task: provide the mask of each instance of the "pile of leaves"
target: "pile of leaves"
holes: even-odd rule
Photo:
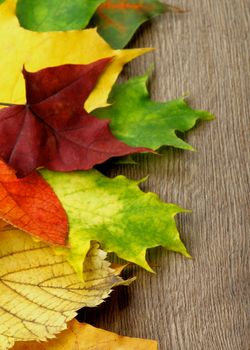
[[[152,271],[145,257],[147,249],[160,246],[190,257],[176,229],[175,215],[187,211],[176,205],[163,203],[155,193],[145,193],[138,187],[143,180],[133,181],[121,175],[114,178],[107,177],[93,167],[110,159],[146,152],[157,154],[162,146],[171,146],[192,151],[191,146],[178,136],[177,132],[186,132],[194,126],[198,120],[210,120],[214,117],[208,112],[193,109],[181,98],[163,103],[151,101],[147,88],[148,73],[116,85],[115,83],[124,65],[151,49],[122,49],[142,23],[165,11],[182,12],[177,8],[166,5],[156,0],[5,0],[1,0],[0,12],[0,191],[0,349],[74,349],[76,345],[81,349],[157,349],[157,342],[122,337],[73,320],[80,308],[97,306],[107,297],[115,286],[131,284],[134,278],[124,281],[120,275],[125,266],[112,265],[106,258],[108,252],[115,252],[118,257]]]

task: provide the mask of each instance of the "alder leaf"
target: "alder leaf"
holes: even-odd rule
[[[136,338],[132,338],[121,336],[111,332],[96,328],[86,323],[80,323],[73,319],[68,325],[68,329],[59,334],[57,338],[45,343],[29,342],[25,343],[19,342],[14,346],[13,350],[157,350],[157,342],[152,340],[148,340]]]
[[[111,105],[105,108],[98,109],[93,112],[98,118],[110,118],[111,122],[110,127],[113,134],[122,141],[131,146],[141,146],[150,148],[156,150],[162,146],[166,145],[188,150],[193,150],[193,148],[176,135],[176,131],[185,132],[193,128],[198,120],[211,120],[215,118],[211,113],[199,110],[194,110],[188,106],[183,97],[181,98],[164,103],[151,101],[149,95],[146,84],[148,79],[148,74],[142,76],[133,78],[124,83],[114,86],[108,100]]]
[[[79,29],[85,28],[99,5],[106,0],[52,0],[17,0],[16,14],[22,27],[31,30],[39,32],[60,31]]]
[[[114,48],[118,49],[125,47],[141,24],[167,11],[174,12],[183,12],[181,9],[161,2],[157,0],[107,0],[102,4],[101,4],[93,18],[93,23],[98,29],[99,34]]]
[[[100,242],[103,249],[108,252],[115,252],[119,257],[139,265],[152,272],[145,258],[146,250],[160,245],[166,248],[189,256],[185,247],[180,239],[174,218],[175,214],[187,211],[175,205],[163,203],[156,194],[142,192],[138,187],[139,181],[133,181],[121,176],[111,179],[94,170],[82,172],[64,173],[51,172],[47,170],[41,170],[41,173],[51,186],[55,192],[67,213],[69,222],[69,243],[71,248],[69,252],[69,260],[76,271],[80,276],[84,259],[89,245],[89,241],[94,240]]]
[[[26,83],[27,105],[16,105],[0,110],[0,157],[16,170],[17,176],[24,177],[38,167],[43,166],[51,170],[64,171],[69,171],[81,169],[91,169],[94,165],[99,164],[112,157],[147,151],[147,148],[131,148],[114,137],[109,130],[109,120],[100,120],[89,114],[83,109],[83,103],[93,89],[100,75],[110,61],[109,57],[87,65],[66,65],[44,69],[35,73],[30,73],[24,70],[24,75]]]
[[[85,306],[93,307],[101,303],[108,295],[113,287],[124,282],[105,260],[107,254],[98,249],[98,244],[93,242],[84,262],[83,267],[84,283],[76,274],[64,256],[56,255],[52,248],[41,242],[36,242],[26,233],[4,223],[0,221],[0,341],[0,349],[4,350],[13,346],[15,341],[21,341],[44,340],[52,338],[58,333],[66,328],[66,322],[74,318],[77,310]]]
[[[110,65],[100,79],[96,87],[87,100],[85,104],[85,109],[89,112],[94,109],[105,106],[111,88],[121,71],[124,64],[130,61],[134,58],[150,50],[151,49],[119,50],[115,51],[97,34],[96,29],[66,32],[38,33],[26,30],[20,27],[18,20],[15,14],[16,0],[6,0],[0,7],[0,71],[1,75],[0,84],[0,102],[19,104],[25,104],[25,83],[22,74],[23,65],[29,71],[33,72],[41,69],[47,67],[57,66],[65,64],[88,64],[97,60],[108,57],[115,57]]]
[[[65,241],[67,237],[68,231],[67,216],[61,204],[48,184],[39,174],[35,172],[23,179],[17,179],[15,172],[4,163],[5,162],[0,161],[0,217],[7,222],[39,238],[52,244],[65,245]]]

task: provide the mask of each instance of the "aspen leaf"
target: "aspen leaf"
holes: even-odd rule
[[[69,260],[78,274],[81,274],[82,266],[90,240],[99,241],[106,252],[114,252],[121,258],[139,265],[150,271],[152,271],[145,259],[146,250],[160,245],[170,250],[189,256],[183,243],[181,242],[174,218],[177,213],[186,212],[176,205],[163,203],[156,194],[142,192],[138,187],[139,181],[132,181],[121,175],[111,179],[94,170],[82,172],[64,173],[51,172],[47,170],[41,170],[41,173],[51,186],[55,192],[67,213],[69,222],[69,243],[71,248],[68,255]]]
[[[183,97],[181,98],[166,102],[155,102],[150,99],[146,84],[148,79],[148,74],[133,78],[124,83],[120,84],[114,86],[108,100],[111,105],[105,108],[98,109],[93,112],[98,118],[111,118],[110,128],[115,136],[122,141],[131,146],[141,146],[151,148],[155,150],[162,146],[166,145],[188,150],[193,150],[193,148],[176,135],[176,131],[185,132],[193,128],[198,120],[211,120],[215,118],[211,113],[199,110],[194,110],[188,106]]]
[[[0,217],[15,226],[43,240],[53,244],[64,245],[68,232],[67,217],[65,212],[56,196],[46,181],[37,173],[33,173],[25,178],[23,179],[18,179],[15,174],[15,172],[2,161],[0,159]]]
[[[148,150],[144,148],[133,148],[121,142],[112,135],[109,129],[109,120],[101,120],[87,113],[83,108],[83,103],[93,89],[100,75],[111,61],[110,57],[85,65],[65,65],[43,69],[35,73],[23,72],[25,78],[27,101],[27,105],[14,105],[0,110],[0,157],[16,170],[17,176],[22,177],[26,176],[38,167],[43,166],[51,170],[66,171],[91,169],[95,165],[103,162],[110,158]]]
[[[114,48],[118,49],[125,47],[141,24],[167,11],[172,12],[182,12],[182,10],[174,6],[168,5],[157,0],[107,0],[99,6],[96,13],[93,18],[93,23],[98,29],[99,34]]]
[[[121,336],[111,332],[96,328],[86,323],[80,323],[73,319],[68,325],[68,329],[59,334],[56,339],[51,340],[45,343],[30,342],[24,343],[19,342],[14,346],[13,350],[84,350],[157,350],[157,341],[149,340]]]
[[[97,34],[96,29],[91,29],[78,31],[39,33],[26,30],[20,27],[18,20],[15,14],[16,0],[7,0],[0,5],[0,71],[1,75],[0,84],[0,102],[19,104],[25,104],[25,83],[22,74],[23,65],[29,71],[34,72],[46,67],[57,66],[65,64],[88,64],[103,58],[110,57],[114,57],[113,61],[100,79],[96,87],[89,97],[85,104],[85,108],[88,112],[99,107],[105,106],[111,88],[118,76],[124,64],[130,61],[134,58],[150,50],[146,49],[121,50],[115,51]]]
[[[124,283],[114,270],[109,267],[109,263],[105,261],[106,253],[98,249],[98,244],[93,242],[89,245],[90,249],[83,264],[83,271],[84,283],[76,274],[71,266],[66,260],[64,256],[56,255],[52,248],[41,242],[36,242],[24,232],[0,222],[0,341],[0,350],[9,349],[17,341],[36,341],[54,338],[56,334],[66,329],[66,322],[74,318],[77,310],[85,306],[93,307],[101,303],[115,285]]]
[[[106,0],[39,0],[18,0],[16,10],[17,16],[22,27],[31,30],[39,32],[60,31],[79,29],[85,28],[99,5]]]

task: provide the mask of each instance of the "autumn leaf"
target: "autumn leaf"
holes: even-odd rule
[[[85,306],[93,307],[101,303],[108,295],[113,287],[124,282],[105,260],[107,254],[98,249],[98,243],[89,244],[90,249],[83,264],[83,272],[84,282],[78,277],[64,256],[56,255],[52,248],[41,242],[36,242],[27,234],[0,221],[0,350],[8,349],[13,346],[15,341],[21,341],[44,340],[52,338],[58,333],[66,328],[66,322],[74,318],[77,310]]]
[[[63,0],[17,0],[16,14],[22,27],[31,30],[41,32],[73,30],[85,28],[99,5],[105,1],[105,0]]]
[[[17,179],[15,172],[4,163],[5,162],[0,161],[0,217],[4,220],[21,229],[43,240],[53,244],[64,245],[68,232],[67,217],[65,212],[56,196],[48,184],[39,174],[35,172],[23,179]]]
[[[177,213],[186,212],[181,208],[173,204],[163,203],[155,193],[143,193],[138,187],[139,181],[133,181],[121,176],[111,179],[94,170],[82,172],[64,173],[58,173],[42,169],[41,173],[51,186],[55,192],[67,213],[70,227],[69,238],[70,249],[68,253],[70,262],[80,276],[82,265],[91,240],[99,241],[106,252],[114,252],[121,258],[139,265],[150,271],[152,271],[145,259],[146,249],[161,245],[166,248],[189,256],[185,247],[180,239],[174,218]]]
[[[96,328],[86,323],[80,323],[73,319],[68,325],[68,329],[59,334],[57,338],[45,343],[29,342],[25,343],[19,342],[14,346],[13,350],[84,350],[146,350],[157,350],[157,342],[152,340],[147,340],[135,338],[124,337],[111,332]]]
[[[165,4],[157,0],[107,0],[102,4],[101,4],[93,18],[93,23],[98,29],[99,34],[114,48],[118,49],[125,47],[141,24],[167,11],[174,12],[182,12],[182,10],[173,6]]]
[[[182,12],[184,11],[172,5],[168,5],[157,0],[92,0],[77,0],[73,1],[69,0],[18,0],[16,10],[17,16],[22,27],[31,30],[40,32],[59,31],[82,29],[86,27],[97,8],[92,24],[98,27],[98,31],[112,47],[119,49],[125,47],[141,24],[167,11],[172,12]]]
[[[83,108],[83,104],[93,89],[100,75],[110,61],[109,57],[87,65],[66,65],[44,69],[35,73],[23,72],[26,81],[27,105],[16,105],[0,110],[0,157],[16,170],[17,176],[24,177],[38,167],[43,166],[51,170],[64,171],[69,171],[81,169],[90,169],[95,165],[103,162],[112,157],[146,151],[146,148],[131,148],[115,138],[109,130],[109,120],[100,120],[87,113]]]
[[[199,110],[194,110],[188,106],[183,97],[181,98],[167,102],[155,102],[150,99],[147,88],[148,74],[142,76],[133,78],[124,83],[114,86],[108,100],[111,106],[93,111],[93,114],[100,118],[110,118],[111,122],[110,126],[113,134],[122,141],[131,146],[141,146],[151,148],[155,150],[162,146],[166,145],[188,150],[193,150],[193,148],[176,135],[176,131],[185,132],[193,128],[198,120],[211,120],[215,118],[211,113]]]
[[[105,106],[111,88],[122,69],[123,65],[138,56],[150,50],[147,49],[122,50],[114,51],[110,47],[97,33],[95,29],[67,32],[37,33],[21,28],[15,14],[16,0],[6,0],[0,7],[0,71],[1,75],[0,84],[0,102],[7,102],[17,104],[24,104],[26,100],[25,97],[25,83],[22,74],[23,65],[29,71],[34,72],[46,67],[52,67],[67,64],[88,64],[103,58],[110,57],[115,57],[110,65],[98,82],[94,90],[90,95],[85,104],[85,109],[89,112],[94,109]]]

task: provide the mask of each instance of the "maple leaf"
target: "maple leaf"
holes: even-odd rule
[[[124,283],[115,270],[110,268],[110,263],[105,260],[107,254],[100,250],[97,243],[92,242],[83,265],[83,271],[84,283],[76,274],[64,256],[57,255],[52,248],[41,242],[36,242],[26,233],[6,224],[3,220],[0,224],[0,323],[0,349],[4,350],[13,346],[15,341],[21,341],[44,340],[52,338],[67,327],[66,323],[76,316],[76,311],[85,306],[93,307],[101,303],[108,295],[113,287]]]
[[[183,12],[180,8],[165,4],[157,0],[107,0],[102,4],[101,4],[93,18],[93,23],[98,29],[99,34],[114,48],[121,48],[125,47],[141,24],[167,11],[174,12]]]
[[[110,118],[111,122],[110,127],[113,134],[122,141],[131,146],[141,146],[150,148],[156,150],[162,146],[166,145],[188,150],[193,150],[193,148],[176,135],[176,131],[185,132],[193,128],[198,120],[211,120],[215,118],[211,113],[199,110],[194,110],[188,106],[183,97],[181,98],[164,103],[151,101],[149,95],[146,84],[148,79],[148,74],[133,78],[124,83],[114,86],[108,100],[111,105],[94,111],[94,115],[100,118]]]
[[[84,102],[94,87],[100,75],[110,61],[109,57],[87,65],[66,65],[44,69],[35,73],[30,73],[24,70],[27,94],[27,104],[12,106],[0,110],[0,157],[16,170],[19,177],[24,177],[38,167],[43,166],[51,170],[68,171],[83,169],[90,169],[95,165],[103,162],[112,157],[146,151],[146,148],[131,148],[115,138],[109,130],[109,120],[100,120],[88,114],[82,107]]]
[[[157,350],[157,342],[152,340],[148,340],[121,336],[111,332],[96,328],[86,323],[80,323],[73,319],[68,325],[68,329],[59,334],[57,338],[45,343],[29,342],[21,343],[23,342],[17,342],[13,349],[14,350],[89,350],[91,349],[100,350]]]
[[[64,173],[51,172],[45,169],[40,171],[42,175],[52,187],[68,215],[70,231],[69,236],[70,251],[62,251],[68,255],[69,260],[77,273],[81,276],[82,265],[91,240],[99,241],[106,252],[115,252],[119,257],[139,265],[150,271],[152,271],[145,259],[146,250],[160,245],[170,250],[179,252],[186,256],[190,256],[180,239],[174,218],[177,213],[186,212],[176,205],[163,203],[155,193],[143,193],[138,187],[139,181],[133,181],[121,176],[111,179],[94,170],[82,172]]]
[[[105,0],[63,0],[17,0],[16,14],[22,27],[31,30],[41,32],[73,30],[85,28],[99,5],[105,1]]]
[[[7,102],[17,104],[21,104],[25,103],[25,83],[22,74],[22,69],[24,65],[27,70],[33,72],[41,69],[47,67],[57,66],[65,64],[88,64],[106,57],[115,57],[99,80],[95,88],[88,98],[85,104],[85,109],[89,112],[94,109],[100,107],[105,106],[111,88],[122,69],[123,65],[138,56],[151,50],[147,49],[119,50],[115,51],[97,34],[96,29],[66,32],[38,33],[21,28],[15,13],[16,5],[16,0],[6,0],[0,7],[0,71],[1,75],[0,84],[0,102]]]
[[[37,173],[33,173],[22,180],[17,178],[14,171],[5,164],[4,162],[0,161],[0,217],[4,220],[21,229],[43,240],[53,244],[64,245],[68,232],[67,217],[65,212],[56,196],[46,181]]]

